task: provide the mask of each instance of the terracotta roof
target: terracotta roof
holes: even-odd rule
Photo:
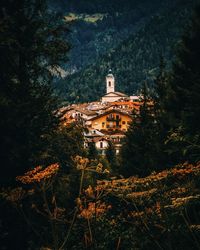
[[[123,101],[125,102],[121,101],[117,101],[119,102],[112,102],[111,105],[114,106],[124,106],[124,105],[129,107],[126,108],[132,108],[130,109],[136,108],[134,109],[139,109],[139,108],[141,105],[141,103],[139,102]]]
[[[75,108],[75,110],[86,115],[90,116],[91,114],[91,116],[96,115],[96,112],[94,111],[92,111],[84,109],[79,108]]]
[[[140,105],[141,103],[142,102],[138,102],[134,101],[135,102],[131,101],[126,101],[122,100],[124,101],[119,101],[111,102],[111,105],[115,105],[113,104],[120,105]]]
[[[104,116],[109,114],[112,113],[118,113],[119,114],[128,116],[132,118],[133,117],[129,114],[125,112],[120,111],[120,110],[113,109],[111,110],[107,110],[109,111],[102,113],[104,114],[101,114],[89,119],[88,121],[96,120],[97,119]]]
[[[86,138],[86,140],[84,141],[89,142],[96,142],[94,143],[101,141],[108,141],[110,140],[104,137],[95,137],[93,138]]]
[[[93,138],[93,142],[104,141],[109,141],[109,140],[103,137],[97,137],[99,138],[95,137],[97,138]]]

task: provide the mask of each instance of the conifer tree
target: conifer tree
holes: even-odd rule
[[[106,150],[106,157],[109,163],[112,170],[115,171],[116,171],[117,164],[116,155],[115,149],[113,144],[110,140],[108,143],[108,146]]]
[[[168,83],[169,79],[169,75],[166,70],[166,65],[163,57],[161,54],[160,60],[159,71],[154,82],[152,94],[153,108],[154,117],[155,121],[154,131],[156,136],[155,145],[154,145],[157,149],[157,155],[158,155],[157,159],[155,163],[156,164],[155,169],[157,168],[162,169],[171,165],[172,160],[168,157],[168,149],[166,143],[171,124],[171,116],[166,111],[166,106],[168,102],[169,89],[169,85]]]
[[[1,0],[0,17],[0,21],[1,25],[0,30],[0,118],[1,164],[4,174],[1,174],[1,180],[6,182],[11,178],[25,171],[37,162],[40,156],[47,145],[46,137],[51,131],[57,127],[58,120],[54,112],[58,106],[56,100],[53,96],[51,86],[52,72],[57,70],[60,63],[66,59],[66,54],[69,49],[69,45],[64,39],[67,33],[67,29],[66,25],[59,16],[53,15],[48,12],[45,0],[27,0],[9,1]]]
[[[171,124],[172,130],[170,140],[172,147],[172,153],[176,152],[179,161],[189,160],[194,161],[199,161],[200,149],[200,125],[199,121],[200,113],[200,69],[199,65],[200,51],[200,6],[198,6],[190,24],[182,39],[177,53],[177,57],[173,67],[171,79],[169,82],[170,92],[169,99],[166,108],[169,115],[173,117]]]
[[[92,142],[89,142],[88,147],[88,158],[91,159],[97,159],[98,155],[97,149],[94,141],[90,141]]]
[[[152,97],[154,101],[154,108],[156,116],[156,117],[161,119],[162,115],[163,117],[164,109],[164,104],[166,100],[167,96],[167,88],[168,90],[167,81],[167,76],[165,67],[166,67],[164,59],[162,55],[161,54],[160,60],[159,71],[154,82]]]
[[[154,126],[155,128],[155,123],[153,113],[152,105],[149,93],[146,84],[144,84],[142,92],[142,98],[139,113],[133,114],[133,120],[126,134],[126,137],[122,147],[121,156],[122,160],[121,167],[121,172],[126,176],[136,175],[143,176],[148,175],[151,171],[155,170],[156,164],[155,160],[157,156],[155,146],[154,148],[155,142],[155,138],[156,136]]]

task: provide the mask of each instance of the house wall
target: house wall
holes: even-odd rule
[[[130,117],[126,115],[115,113],[111,113],[101,117],[97,118],[96,119],[91,121],[91,126],[93,129],[102,130],[118,130],[127,131],[129,124],[132,120],[131,117]],[[116,123],[116,119],[117,115],[120,120],[117,122]],[[112,114],[112,118],[110,115]],[[109,118],[111,119],[108,119]]]
[[[108,146],[108,142],[106,141],[99,141],[95,143],[96,148],[99,149],[106,149]]]

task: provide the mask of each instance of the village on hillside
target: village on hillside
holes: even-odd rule
[[[61,108],[60,111],[63,115],[64,121],[64,125],[66,126],[72,123],[79,122],[85,127],[87,132],[84,132],[84,144],[85,148],[88,148],[90,143],[94,143],[97,150],[99,154],[104,155],[106,150],[108,147],[110,142],[112,143],[115,149],[115,153],[119,154],[123,139],[128,128],[133,118],[133,111],[138,112],[140,108],[141,102],[140,96],[128,96],[123,93],[115,91],[115,78],[110,69],[106,79],[106,94],[102,97],[100,101],[93,102],[89,103],[79,104],[74,104]]]

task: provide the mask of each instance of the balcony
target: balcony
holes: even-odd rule
[[[119,117],[113,117],[107,116],[106,119],[106,121],[119,122],[121,121],[121,118]]]

